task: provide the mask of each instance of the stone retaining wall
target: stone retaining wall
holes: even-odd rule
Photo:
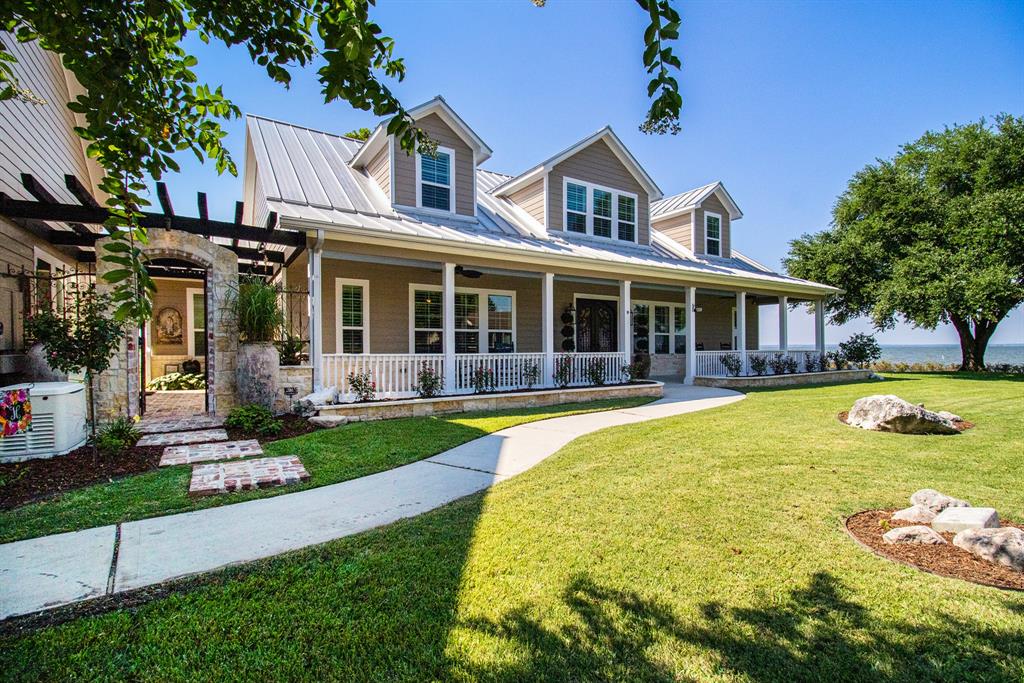
[[[800,373],[784,375],[776,375],[745,377],[695,377],[694,385],[732,389],[776,387],[783,386],[815,384],[860,381],[868,379],[872,376],[873,371],[867,370],[846,370],[810,373]]]
[[[278,371],[277,392],[274,407],[274,412],[289,412],[293,401],[307,395],[313,391],[313,368],[309,366],[280,366]],[[294,395],[290,396],[285,392],[290,389],[295,389]]]
[[[537,407],[620,398],[641,397],[662,398],[665,384],[658,382],[647,382],[638,384],[546,390],[500,394],[449,396],[434,398],[340,404],[320,407],[320,415],[343,416],[353,420],[374,420],[424,416],[472,411],[482,411]]]

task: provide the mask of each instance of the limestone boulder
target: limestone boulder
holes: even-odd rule
[[[870,430],[909,434],[956,434],[960,432],[953,423],[933,412],[904,400],[894,395],[874,395],[858,399],[854,404],[848,414],[847,422],[851,425]]]
[[[936,411],[937,415],[952,422],[963,422],[962,417],[956,414],[952,413],[948,411]]]
[[[967,551],[984,560],[1003,565],[1018,572],[1024,572],[1024,531],[1014,527],[969,529],[958,532],[952,541],[955,546]]]
[[[317,413],[319,406],[326,405],[330,405],[336,403],[338,394],[337,387],[332,386],[306,395],[294,401],[292,407],[294,413],[304,417],[308,417]]]
[[[894,512],[891,520],[900,521],[912,522],[916,524],[930,524],[937,514],[924,505],[912,505],[913,506]]]
[[[349,420],[348,416],[335,415],[317,415],[319,416],[310,417],[309,422],[317,427],[326,428],[331,428],[341,426],[347,424]]]
[[[899,527],[890,530],[883,535],[883,541],[888,544],[914,544],[937,545],[946,543],[945,539],[937,532],[929,527],[921,525],[915,526]]]
[[[970,503],[964,500],[954,498],[933,489],[921,489],[912,494],[910,498],[911,505],[925,507],[937,514],[950,507],[971,507]]]

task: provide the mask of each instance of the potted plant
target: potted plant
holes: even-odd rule
[[[279,350],[274,343],[278,331],[284,323],[284,316],[280,304],[278,287],[257,276],[241,277],[237,291],[230,299],[230,306],[237,320],[240,343],[237,356],[236,373],[238,400],[241,405],[257,405],[272,409],[276,396],[280,359]]]

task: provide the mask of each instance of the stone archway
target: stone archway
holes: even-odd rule
[[[173,258],[188,261],[206,270],[207,372],[207,408],[211,414],[226,415],[237,402],[235,370],[237,349],[237,324],[228,306],[227,295],[238,286],[238,260],[233,252],[201,236],[174,230],[149,229],[149,243],[142,250],[148,258]],[[96,405],[98,418],[102,421],[124,414],[137,415],[139,411],[141,349],[137,349],[138,334],[131,334],[112,359],[110,368],[96,379]],[[101,259],[110,237],[96,242],[97,261],[96,278],[98,292],[109,292],[113,287],[101,277],[115,266]]]

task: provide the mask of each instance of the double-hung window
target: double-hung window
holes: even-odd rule
[[[413,339],[414,353],[421,354],[435,354],[443,352],[443,309],[441,292],[436,290],[415,290],[413,294]]]
[[[461,292],[455,292],[455,312],[456,326],[455,339],[456,353],[477,353],[479,349],[479,295],[475,293]]]
[[[338,345],[341,353],[352,354],[369,353],[369,326],[368,315],[369,299],[368,295],[369,285],[368,281],[360,280],[338,279],[336,287],[338,306],[337,329]]]
[[[637,242],[637,195],[576,180],[565,178],[564,183],[564,204],[565,208],[564,223],[567,232],[591,235],[600,238],[633,242]]]
[[[686,310],[685,306],[676,306],[674,309],[674,352],[678,354],[685,353],[686,345]]]
[[[666,354],[670,353],[670,307],[663,305],[654,305],[654,312],[653,330],[654,346],[653,352],[656,354]]]
[[[635,353],[649,353],[657,355],[685,352],[685,306],[666,302],[639,301],[633,303],[633,348]]]
[[[449,212],[454,212],[454,150],[438,146],[435,157],[417,154],[417,207]]]
[[[454,294],[455,322],[455,354],[514,352],[515,348],[515,294],[510,291],[463,288],[457,288]],[[441,289],[423,285],[410,286],[412,326],[410,340],[414,353],[443,353],[443,293]]]
[[[509,353],[514,351],[513,308],[513,296],[504,294],[488,294],[487,298],[488,304],[488,353]]]
[[[707,212],[704,214],[705,222],[705,252],[710,255],[721,256],[721,216],[718,214]]]

